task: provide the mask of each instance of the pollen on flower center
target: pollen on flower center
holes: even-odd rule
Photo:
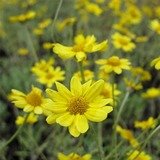
[[[85,46],[81,45],[76,45],[73,47],[73,51],[76,52],[83,51],[83,47]]]
[[[54,76],[54,74],[48,73],[46,75],[47,80],[48,79],[52,79]]]
[[[119,41],[121,45],[127,45],[128,43],[128,41],[127,40],[123,38],[119,38]]]
[[[35,92],[36,91],[31,91],[28,95],[27,93],[26,99],[27,103],[28,103],[33,106],[40,106],[42,102],[41,95]]]
[[[118,57],[113,57],[109,59],[108,59],[107,63],[110,65],[115,66],[119,66],[120,65],[120,61]]]
[[[77,114],[81,114],[81,115],[85,113],[87,110],[88,106],[88,102],[82,97],[77,97],[79,98],[74,98],[69,102],[69,106],[67,110],[72,114],[76,115]]]

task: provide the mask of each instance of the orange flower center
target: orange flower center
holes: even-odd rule
[[[72,114],[76,115],[77,114],[81,114],[81,115],[85,113],[88,107],[88,102],[82,97],[77,97],[79,98],[74,98],[69,102],[69,106],[67,110]]]
[[[77,45],[75,45],[73,46],[73,50],[74,52],[78,52],[83,51],[84,46],[81,44]]]
[[[26,99],[27,103],[33,106],[40,106],[42,102],[41,94],[36,93],[35,91],[31,91],[28,95],[27,93]]]

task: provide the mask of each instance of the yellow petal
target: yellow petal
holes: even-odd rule
[[[56,122],[61,125],[65,127],[67,127],[71,125],[75,117],[76,116],[72,115],[68,112],[65,113],[61,116],[56,119]]]
[[[82,86],[80,82],[80,79],[75,76],[73,77],[72,77],[70,85],[71,92],[75,95],[80,96],[82,93]]]
[[[43,113],[43,109],[40,107],[38,106],[34,108],[34,113],[37,114],[42,114]]]
[[[25,112],[29,112],[33,111],[34,107],[30,105],[28,105],[24,107],[23,111]]]
[[[56,114],[52,114],[48,116],[46,120],[48,124],[52,124],[56,122],[56,118],[59,116]]]
[[[102,90],[104,85],[104,81],[102,80],[98,80],[100,81],[95,82],[88,90],[85,95],[86,100],[90,101],[90,102],[94,100],[100,93]]]
[[[77,137],[81,134],[80,133],[77,129],[74,121],[69,127],[69,132],[72,136]]]
[[[89,128],[88,122],[85,116],[83,115],[78,115],[80,114],[76,115],[75,123],[76,125],[77,130],[81,133],[85,133]]]
[[[86,55],[85,52],[76,52],[76,58],[78,62],[80,62],[86,59]]]
[[[100,122],[106,119],[107,117],[107,113],[102,109],[96,109],[90,108],[86,111],[88,112],[85,112],[85,115],[87,118],[88,119],[91,121],[96,122]]]

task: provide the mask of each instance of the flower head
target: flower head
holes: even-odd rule
[[[70,91],[63,85],[57,82],[56,81],[56,86],[58,91],[50,90],[52,89],[47,89],[46,91],[51,100],[47,103],[45,108],[51,111],[52,113],[47,118],[47,123],[51,124],[56,122],[57,123],[65,127],[69,127],[69,133],[75,137],[78,137],[81,133],[85,133],[89,128],[89,126],[88,121],[99,122],[100,122],[106,119],[108,114],[109,113],[113,110],[111,106],[107,106],[108,103],[110,103],[111,99],[105,99],[100,96],[100,94],[104,84],[104,80],[100,80],[92,84],[91,85],[91,81],[89,81],[83,84],[80,83],[80,79],[76,78],[78,77],[74,77],[71,79],[70,86]]]
[[[126,52],[130,52],[131,51],[136,47],[134,43],[132,42],[130,37],[123,35],[119,33],[116,33],[112,35],[113,43],[114,47],[118,49],[121,49]]]
[[[160,21],[157,19],[153,19],[155,20],[152,20],[150,25],[151,29],[157,33],[158,34],[160,34]]]
[[[151,87],[153,88],[149,88],[146,92],[142,93],[142,97],[149,99],[152,99],[160,97],[160,89],[159,88]]]
[[[123,59],[125,58],[120,59],[120,58],[116,56],[113,56],[107,59],[101,59],[96,61],[97,64],[101,65],[100,69],[104,70],[106,72],[111,73],[109,72],[114,72],[118,74],[121,74],[122,73],[122,69],[129,70],[130,68],[130,64],[131,64],[128,59]]]
[[[59,153],[58,156],[58,160],[91,160],[91,155],[90,154],[86,154],[83,156],[81,156],[75,153],[70,153],[69,155],[65,155],[61,153]]]
[[[10,96],[9,95],[9,99],[10,99],[12,103],[14,103],[16,107],[23,109],[24,112],[32,112],[32,111],[36,114],[42,114],[43,112],[43,107],[46,100],[42,95],[42,91],[39,88],[32,86],[32,90],[27,94],[24,94],[24,93],[14,89],[13,88]]]

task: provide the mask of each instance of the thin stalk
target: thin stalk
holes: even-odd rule
[[[11,143],[17,136],[21,131],[24,126],[24,124],[25,124],[29,114],[28,113],[25,117],[25,119],[23,123],[16,131],[7,141],[0,149],[1,150]]]
[[[81,76],[82,82],[83,84],[85,81],[84,70],[83,66],[83,62],[79,62],[78,65],[79,63],[79,68]]]
[[[59,12],[63,2],[63,0],[60,0],[56,11],[55,14],[52,25],[51,29],[51,33],[53,41],[54,41],[54,29],[55,23],[58,17]]]

